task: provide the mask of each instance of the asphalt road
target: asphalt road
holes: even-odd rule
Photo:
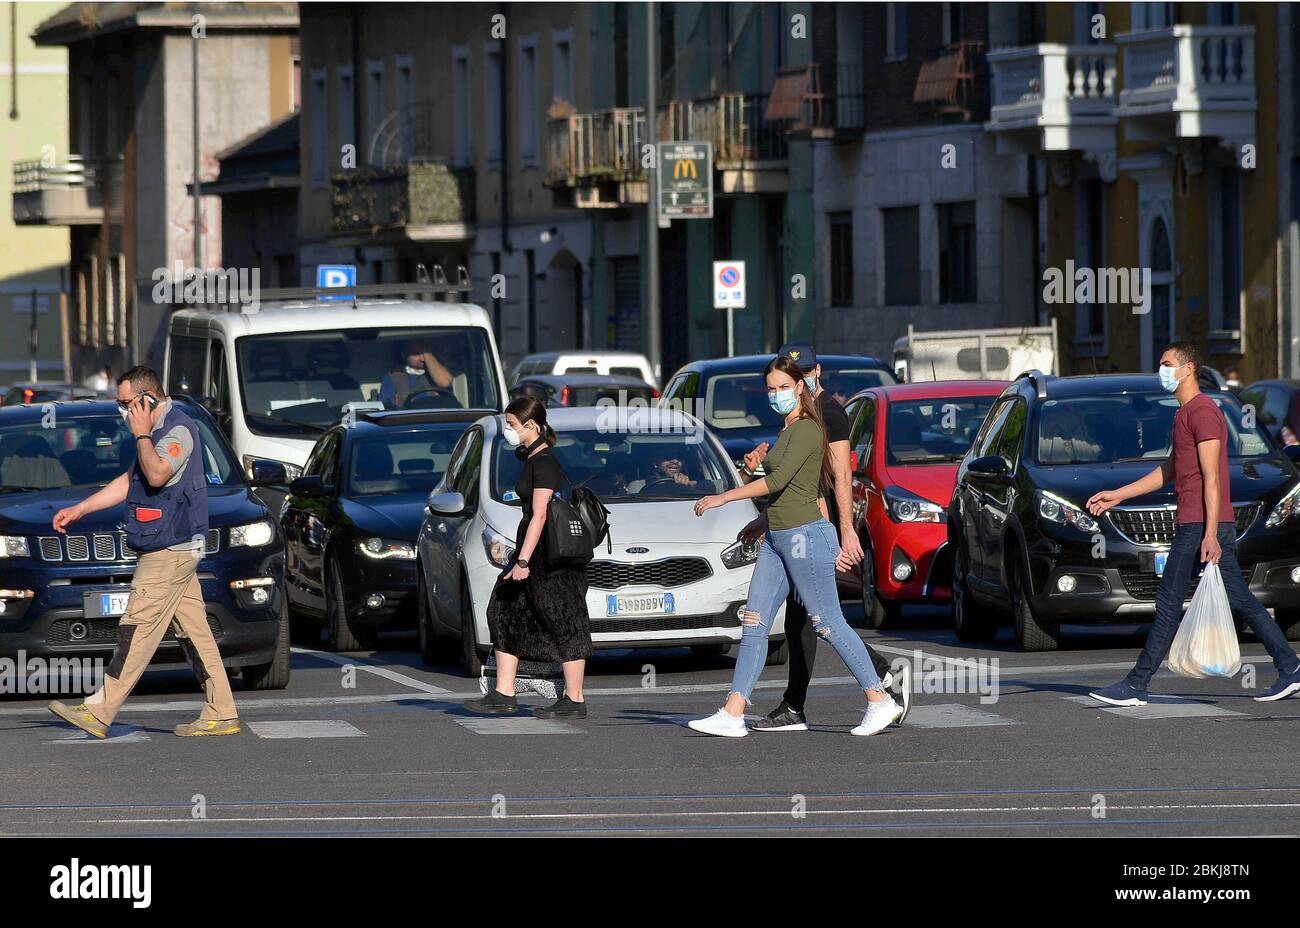
[[[195,717],[202,703],[188,671],[150,672],[127,704],[107,742],[79,734],[46,711],[43,697],[12,697],[0,702],[0,835],[874,834],[887,835],[1292,835],[1300,833],[1300,782],[1294,752],[1300,700],[1256,704],[1239,680],[1195,680],[1159,674],[1151,691],[1167,695],[1143,710],[1104,709],[1085,697],[1089,688],[1115,681],[1130,667],[1142,640],[1132,629],[1068,634],[1067,649],[1051,654],[1017,654],[1006,629],[989,647],[975,649],[955,642],[939,609],[907,611],[902,628],[862,635],[891,658],[925,655],[908,725],[868,739],[849,736],[864,702],[832,650],[822,647],[808,710],[812,731],[721,739],[696,734],[685,721],[716,710],[728,690],[732,659],[699,660],[683,650],[601,653],[590,665],[587,721],[472,716],[461,706],[478,688],[451,668],[423,669],[410,638],[384,638],[384,650],[343,655],[297,649],[291,686],[282,693],[235,693],[246,727],[238,737],[175,739],[170,727]],[[785,668],[767,668],[756,692],[755,713],[765,713],[779,701]],[[1253,640],[1242,647],[1261,689],[1273,680],[1271,663]]]

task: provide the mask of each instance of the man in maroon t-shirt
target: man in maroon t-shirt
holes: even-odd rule
[[[1118,489],[1094,494],[1086,506],[1097,517],[1121,501],[1159,491],[1172,476],[1175,484],[1177,508],[1176,528],[1156,597],[1156,617],[1135,667],[1123,681],[1089,694],[1100,701],[1115,706],[1145,706],[1149,681],[1166,657],[1182,617],[1183,604],[1200,563],[1218,563],[1232,611],[1244,619],[1272,657],[1279,675],[1277,680],[1257,701],[1279,700],[1300,691],[1300,660],[1271,616],[1250,591],[1236,558],[1236,526],[1231,500],[1227,422],[1218,404],[1198,388],[1200,356],[1195,344],[1179,342],[1168,347],[1160,358],[1160,382],[1181,404],[1173,419],[1172,457],[1140,479]]]

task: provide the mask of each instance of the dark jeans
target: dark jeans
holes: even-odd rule
[[[808,619],[808,612],[793,591],[786,600],[785,632],[789,648],[788,671],[788,685],[784,695],[786,705],[800,712],[804,709],[816,655],[818,637],[812,624]],[[877,674],[882,678],[890,669],[890,664],[868,644],[864,643]]]
[[[1200,546],[1204,536],[1204,523],[1181,523],[1177,527],[1156,597],[1156,616],[1136,665],[1126,680],[1138,690],[1146,692],[1150,680],[1166,657],[1182,618],[1184,602],[1200,562]],[[1292,672],[1300,662],[1277,624],[1250,591],[1237,561],[1235,527],[1232,523],[1219,524],[1217,536],[1221,549],[1220,568],[1228,599],[1235,617],[1244,619],[1272,658],[1278,673]]]

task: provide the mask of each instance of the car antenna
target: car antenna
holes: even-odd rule
[[[937,382],[937,372],[935,367],[935,363],[933,357],[931,358],[932,376],[932,380]]]

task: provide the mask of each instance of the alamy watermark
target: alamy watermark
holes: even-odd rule
[[[25,650],[19,650],[16,657],[0,657],[0,695],[87,695],[96,692],[102,683],[104,675],[104,660],[100,658],[78,657],[29,657]]]
[[[1046,304],[1131,305],[1134,314],[1147,314],[1150,308],[1152,270],[1148,267],[1112,268],[1079,267],[1069,258],[1063,268],[1053,267],[1046,268],[1043,273],[1043,299]]]
[[[260,295],[260,268],[225,268],[209,269],[187,268],[177,259],[172,269],[161,267],[155,268],[151,276],[154,283],[152,298],[156,305],[197,305],[238,303],[257,309]]]

